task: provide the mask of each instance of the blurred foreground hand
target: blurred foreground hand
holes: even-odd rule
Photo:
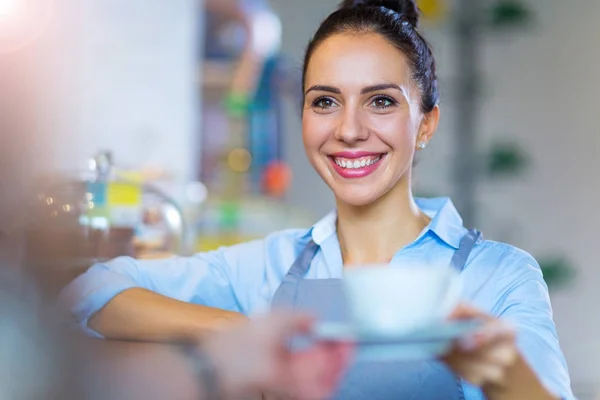
[[[238,325],[230,329],[215,332],[202,341],[202,350],[210,359],[215,368],[222,393],[226,399],[246,398],[249,394],[267,392],[278,396],[300,400],[311,400],[324,399],[332,395],[343,374],[352,354],[352,345],[344,343],[315,343],[309,348],[299,351],[290,350],[289,343],[292,336],[310,333],[312,322],[310,318],[278,314]]]

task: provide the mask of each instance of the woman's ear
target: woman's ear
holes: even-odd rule
[[[428,144],[432,138],[436,131],[438,126],[440,115],[440,109],[437,104],[432,110],[424,115],[420,125],[419,130],[417,137],[417,149],[424,149]]]

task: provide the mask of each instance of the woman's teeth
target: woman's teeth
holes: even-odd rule
[[[339,166],[343,168],[352,169],[362,168],[373,164],[377,162],[381,159],[381,155],[374,157],[365,157],[358,159],[353,160],[340,158],[334,158],[334,162]]]

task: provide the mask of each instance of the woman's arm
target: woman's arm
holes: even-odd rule
[[[488,321],[483,332],[457,348],[447,360],[452,368],[466,380],[482,388],[487,397],[492,400],[515,399],[574,399],[571,388],[567,365],[559,345],[548,291],[539,266],[531,256],[517,253],[518,257],[508,257],[507,263],[496,266],[500,272],[485,290],[496,301],[488,316],[470,308],[458,309],[458,318],[484,318]]]
[[[227,325],[247,319],[241,313],[179,301],[141,288],[131,288],[117,295],[89,319],[88,327],[105,337],[111,339],[152,341],[161,342],[197,342],[204,332],[211,331]]]
[[[444,359],[447,365],[462,378],[474,385],[481,387],[486,399],[493,400],[557,400],[558,398],[551,394],[528,364],[517,347],[514,328],[505,322],[465,305],[461,305],[455,312],[453,317],[459,319],[480,319],[485,321],[484,326],[476,333],[459,341],[449,354]]]
[[[204,331],[218,328],[224,324],[244,319],[243,314],[247,311],[244,301],[248,296],[238,294],[240,290],[257,290],[262,281],[265,267],[263,244],[258,241],[198,255],[160,260],[136,260],[126,257],[121,257],[104,264],[95,265],[65,288],[60,297],[61,303],[72,315],[78,324],[91,335],[119,339],[158,341],[185,340],[194,339]]]
[[[570,385],[570,379],[567,364],[561,349],[555,324],[553,320],[553,312],[547,286],[538,263],[530,255],[516,263],[519,272],[520,271],[509,290],[505,292],[494,311],[495,315],[511,324],[515,328],[517,348],[524,362],[533,372],[541,384],[556,396],[565,399],[574,399]]]

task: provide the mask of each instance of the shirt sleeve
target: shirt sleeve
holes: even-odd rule
[[[176,257],[158,260],[138,260],[128,257],[120,257],[105,263],[96,264],[68,285],[59,296],[60,306],[69,311],[79,326],[92,336],[102,337],[87,326],[88,320],[118,294],[130,288],[143,288],[177,300],[245,313],[245,306],[239,301],[247,296],[238,296],[237,289],[254,285],[252,279],[258,284],[264,275],[264,249],[260,240],[188,257]],[[240,268],[240,263],[244,263],[244,268]]]
[[[567,364],[559,345],[558,337],[553,319],[551,304],[547,287],[538,264],[530,255],[518,257],[508,267],[509,274],[502,274],[505,278],[500,277],[500,285],[503,289],[503,293],[494,308],[493,313],[513,324],[517,332],[517,344],[523,356],[530,366],[536,373],[540,380],[551,393],[565,400],[575,400],[570,385],[570,381]]]

